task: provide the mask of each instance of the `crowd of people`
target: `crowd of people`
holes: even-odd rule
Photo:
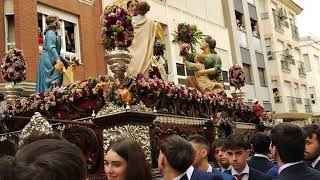
[[[158,169],[162,177],[153,177],[151,166],[139,141],[129,138],[125,138],[115,141],[111,141],[110,146],[106,150],[104,159],[105,175],[108,180],[150,180],[154,179],[175,180],[269,180],[273,179],[286,180],[320,180],[320,127],[316,125],[309,125],[302,128],[290,123],[283,123],[274,127],[270,133],[264,132],[257,132],[250,136],[246,133],[234,133],[225,138],[215,139],[212,144],[203,136],[195,134],[185,139],[177,135],[168,136],[159,143]],[[86,163],[87,158],[85,148],[89,146],[97,148],[96,144],[92,145],[93,138],[83,144],[79,141],[86,136],[91,137],[92,130],[85,127],[75,127],[70,134],[61,136],[57,134],[33,136],[26,139],[15,154],[3,155],[0,159],[0,180],[83,180],[88,179],[87,173],[88,169]],[[79,136],[80,132],[85,132],[89,134]],[[213,159],[215,163],[210,163],[208,159]]]

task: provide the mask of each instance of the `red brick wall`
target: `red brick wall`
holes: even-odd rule
[[[82,3],[77,0],[37,0],[30,1],[22,0],[14,0],[15,23],[16,47],[20,48],[24,51],[27,61],[28,69],[27,80],[36,81],[37,67],[39,56],[37,37],[37,3],[70,13],[78,16],[79,20],[80,50],[82,64],[76,68],[75,77],[76,80],[80,80],[106,73],[106,66],[104,60],[104,51],[101,45],[100,30],[99,25],[101,12],[102,14],[101,0],[96,0],[94,5],[92,6]],[[0,44],[0,51],[4,53],[4,45]],[[0,4],[2,15],[3,13],[3,0]],[[0,29],[3,22],[3,18],[0,21]],[[0,35],[0,43],[3,42],[1,38],[5,38]]]

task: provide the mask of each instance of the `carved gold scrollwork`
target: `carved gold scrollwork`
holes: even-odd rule
[[[111,141],[114,141],[119,139],[129,137],[127,138],[132,138],[136,140],[140,143],[142,147],[145,152],[147,160],[151,163],[151,152],[150,141],[149,128],[148,126],[130,125],[127,125],[123,126],[116,126],[112,128],[106,129],[103,130],[103,143],[104,153],[106,153],[110,145]]]

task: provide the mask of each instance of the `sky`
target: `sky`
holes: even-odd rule
[[[300,37],[302,36],[313,35],[319,38],[320,38],[320,9],[319,11],[320,4],[320,0],[292,0],[301,7],[303,8],[303,10],[301,14],[297,16],[298,26]]]

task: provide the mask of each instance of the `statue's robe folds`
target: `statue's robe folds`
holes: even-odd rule
[[[59,57],[59,53],[61,45],[59,39],[57,38],[59,38],[53,30],[48,30],[45,34],[45,39],[43,48],[38,65],[37,79],[36,88],[36,92],[48,92],[52,90],[54,84],[59,87],[62,83],[62,73],[61,73],[55,69],[54,65],[55,65],[57,59],[61,59]]]
[[[155,38],[155,21],[151,20],[145,16],[138,15],[133,18],[134,34],[134,39],[131,46],[130,45],[129,50],[133,57],[129,65],[128,64],[128,69],[127,74],[129,75],[133,75],[135,76],[140,73],[146,74],[148,72],[148,68],[151,66],[153,55],[153,49]]]

